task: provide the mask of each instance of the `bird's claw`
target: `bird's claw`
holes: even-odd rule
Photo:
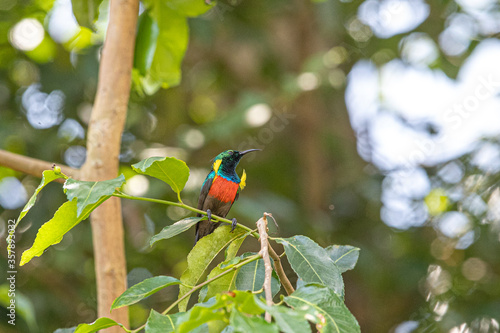
[[[235,217],[234,219],[233,217],[231,227],[231,232],[233,232],[237,225],[237,221]]]
[[[209,209],[207,209],[206,213],[207,211],[207,218],[208,222],[211,222],[211,210]]]

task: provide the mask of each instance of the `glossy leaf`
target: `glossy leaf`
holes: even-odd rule
[[[216,2],[211,0],[209,4],[204,0],[169,0],[165,2],[169,7],[178,13],[185,16],[192,17],[198,16],[203,14],[215,6]]]
[[[103,317],[102,317],[90,324],[81,324],[76,328],[75,333],[93,333],[103,329],[119,325],[117,322],[109,318]]]
[[[359,333],[360,329],[359,324],[347,308],[341,298],[331,289],[323,286],[313,285],[308,285],[298,289],[291,295],[284,298],[284,300],[287,304],[308,314],[308,319],[313,319],[317,327],[320,332],[351,333]]]
[[[180,280],[169,276],[158,276],[146,279],[136,284],[129,288],[123,293],[118,297],[116,298],[111,307],[111,309],[114,309],[129,305],[134,304],[168,286],[180,284]]]
[[[220,226],[211,234],[200,239],[188,255],[187,262],[188,266],[180,278],[181,282],[187,285],[192,286],[198,284],[204,273],[210,264],[217,255],[221,251],[233,241],[237,239],[244,233],[243,229],[238,228],[231,232],[229,226]],[[179,303],[179,311],[186,311],[189,300],[188,296],[185,300]],[[188,292],[190,288],[181,285],[179,291],[179,298]]]
[[[138,70],[141,75],[146,75],[150,68],[153,60],[157,45],[157,41],[159,33],[159,28],[157,22],[152,18],[149,10],[145,10],[139,17],[134,56],[134,67]]]
[[[184,161],[182,161],[173,157],[149,157],[131,166],[138,173],[154,177],[161,180],[170,185],[173,190],[178,194],[182,191],[189,177],[189,169]]]
[[[97,19],[99,12],[99,6],[102,0],[71,0],[74,15],[79,25],[92,29],[94,21]]]
[[[241,267],[238,271],[236,278],[235,285],[236,289],[241,290],[246,290],[254,292],[262,290],[264,282],[265,277],[265,273],[264,260],[260,259],[249,263]],[[271,280],[271,287],[272,295],[275,296],[279,291],[281,286],[277,277],[272,275]],[[246,253],[242,255],[242,258],[255,254],[253,253]],[[264,296],[263,292],[257,295]]]
[[[354,268],[359,257],[359,253],[360,249],[359,248],[347,245],[343,246],[336,245],[332,245],[325,248],[330,257],[340,270],[342,273],[346,271]]]
[[[115,192],[115,189],[121,187],[126,180],[123,174],[114,179],[103,181],[83,181],[75,180],[70,178],[65,182],[64,187],[68,201],[72,201],[76,197],[77,207],[77,216],[78,218],[88,206],[93,206],[97,203],[107,199]]]
[[[150,241],[151,246],[156,242],[160,240],[167,239],[171,238],[181,233],[186,231],[198,222],[207,217],[189,217],[174,223],[174,224],[164,227],[161,232],[153,236]]]
[[[279,331],[277,325],[273,323],[269,323],[263,318],[259,316],[248,316],[237,311],[233,310],[230,317],[230,324],[233,328],[235,332],[240,332],[245,333],[249,332],[270,333],[278,333]]]
[[[50,246],[59,243],[67,232],[83,220],[87,218],[90,213],[98,206],[108,198],[104,196],[101,200],[92,205],[87,206],[79,217],[77,217],[77,204],[76,199],[68,201],[61,205],[54,215],[52,219],[42,225],[38,231],[36,238],[31,248],[23,252],[20,263],[21,266],[29,262],[34,257],[40,256]]]
[[[326,250],[307,237],[299,235],[290,238],[282,239],[276,239],[277,242],[283,244],[289,262],[292,268],[299,277],[306,283],[318,283],[333,289],[339,296],[343,297],[343,282],[340,270],[331,259]]]
[[[150,314],[145,327],[145,333],[167,333],[174,332],[176,328],[176,322],[178,317],[182,315],[182,313],[178,313],[170,315],[163,315],[159,313],[154,310],[151,310]]]

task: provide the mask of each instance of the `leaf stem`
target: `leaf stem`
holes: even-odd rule
[[[185,204],[182,202],[176,202],[158,199],[143,197],[139,197],[128,195],[122,192],[116,191],[112,196],[126,199],[151,202],[168,205],[183,208],[202,215],[207,215],[206,211],[200,210]],[[217,216],[212,214],[212,219],[218,222],[223,222],[227,224],[232,224],[231,220]],[[258,239],[259,235],[251,229],[241,224],[238,224],[237,227],[241,228],[250,233],[254,237]]]

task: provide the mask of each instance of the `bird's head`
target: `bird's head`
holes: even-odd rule
[[[244,151],[228,150],[221,153],[214,158],[213,170],[218,173],[222,171],[222,172],[227,173],[231,173],[235,171],[236,167],[243,156],[248,153],[253,151],[257,151],[261,149],[250,149]]]

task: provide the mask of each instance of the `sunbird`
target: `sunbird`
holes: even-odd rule
[[[207,176],[202,186],[198,202],[198,209],[202,210],[207,212],[207,219],[197,223],[196,228],[195,243],[203,237],[213,232],[219,226],[221,222],[211,222],[211,215],[214,214],[221,217],[226,217],[234,202],[238,197],[240,192],[246,185],[246,174],[244,170],[240,179],[236,172],[236,168],[239,162],[244,155],[250,152],[261,150],[259,149],[250,149],[244,151],[228,150],[221,153],[214,158],[211,171]],[[232,230],[236,227],[237,220],[233,217]],[[203,214],[197,214],[199,218]]]

